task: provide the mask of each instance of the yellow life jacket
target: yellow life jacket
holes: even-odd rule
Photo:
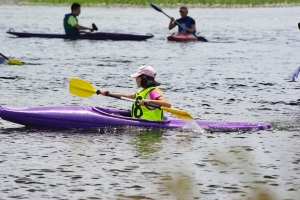
[[[147,95],[151,90],[156,89],[162,96],[162,93],[158,88],[154,87],[150,87],[146,89],[141,89],[136,92],[136,94],[135,98],[136,102],[133,103],[131,111],[131,115],[133,118],[137,118],[149,120],[163,120],[163,110],[159,109],[161,108],[156,108],[145,106],[140,106],[138,102],[140,100],[145,99]]]

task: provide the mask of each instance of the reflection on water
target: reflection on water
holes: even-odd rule
[[[137,154],[140,158],[146,158],[150,156],[151,154],[152,153],[157,152],[161,149],[163,148],[162,143],[162,135],[164,131],[159,129],[153,129],[149,130],[144,130],[139,133],[133,137],[130,143],[134,148],[136,150]]]

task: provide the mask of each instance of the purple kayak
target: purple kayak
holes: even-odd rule
[[[167,129],[182,128],[186,123],[186,121],[181,119],[165,117],[164,121],[141,120],[130,117],[130,111],[111,109],[98,107],[76,106],[46,106],[30,108],[13,108],[1,106],[0,109],[0,117],[5,120],[15,123],[27,126],[34,127],[76,128],[107,127],[113,127],[130,126],[152,128],[162,128]],[[225,131],[248,130],[262,130],[270,128],[272,127],[269,123],[255,122],[223,122],[200,120],[194,120],[200,127],[207,128],[214,130]]]
[[[145,35],[124,34],[118,33],[112,33],[100,32],[87,34],[73,35],[67,34],[69,35],[63,34],[53,34],[39,33],[19,32],[15,32],[10,30],[6,33],[11,34],[20,37],[29,37],[48,38],[55,38],[68,39],[75,40],[79,39],[92,40],[128,40],[139,41],[148,39],[153,37],[153,35],[148,33]]]

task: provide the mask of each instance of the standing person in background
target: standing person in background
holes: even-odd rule
[[[188,32],[186,33],[191,33],[195,35],[196,33],[196,29],[195,20],[192,18],[188,16],[187,17],[188,12],[188,8],[184,6],[182,6],[179,11],[181,16],[181,18],[176,20],[176,22],[175,22],[173,17],[170,18],[169,29],[170,30],[177,26],[177,23],[181,25],[183,27],[178,26],[178,32],[183,33]]]
[[[71,12],[70,14],[66,14],[63,21],[64,29],[66,34],[80,34],[81,32],[80,30],[90,30],[91,32],[95,31],[93,30],[95,29],[91,28],[84,27],[78,24],[78,22],[77,15],[78,17],[81,11],[80,4],[76,3],[73,3],[71,7]],[[84,33],[90,33],[88,32],[82,32]]]

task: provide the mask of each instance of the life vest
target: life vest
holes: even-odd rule
[[[188,27],[187,28],[191,29],[192,28],[191,26],[191,22],[192,18],[188,16],[188,17],[183,20],[182,18],[181,18],[177,20],[176,21],[182,26],[178,26],[178,32],[183,33],[187,32],[182,28]],[[191,33],[196,34],[196,29]]]
[[[78,20],[75,15],[73,15],[71,12],[70,14],[66,14],[64,19],[63,22],[64,27],[66,35],[67,34],[80,34],[79,30],[75,27],[74,27],[69,24],[68,25],[68,20],[70,16],[74,16],[76,20],[78,23]]]
[[[140,106],[138,102],[140,100],[145,99],[147,95],[151,90],[156,89],[161,95],[162,93],[158,88],[154,87],[150,87],[144,90],[142,89],[136,92],[136,94],[135,98],[136,102],[133,103],[131,111],[131,116],[134,118],[144,119],[151,120],[163,120],[163,110],[159,109],[161,108],[156,108],[145,106]]]

